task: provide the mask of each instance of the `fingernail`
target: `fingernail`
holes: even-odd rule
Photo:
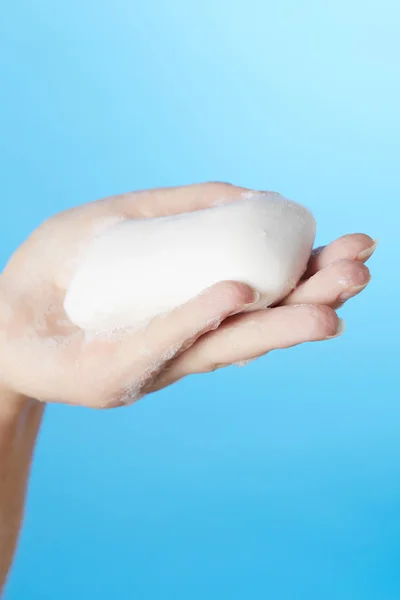
[[[250,308],[252,306],[258,302],[260,298],[260,294],[256,291],[253,291],[253,298],[251,302],[244,305],[244,309]]]
[[[346,328],[346,324],[344,320],[340,318],[338,321],[338,325],[337,330],[335,334],[331,336],[328,336],[324,339],[328,340],[329,339],[333,339],[341,336],[344,332]]]
[[[376,248],[378,244],[378,239],[375,239],[372,245],[361,252],[360,253],[356,258],[356,260],[363,262],[364,262],[370,258],[375,251]]]
[[[345,292],[341,293],[338,297],[338,301],[341,302],[345,302],[353,297],[359,293],[364,289],[367,287],[371,280],[371,276],[369,276],[369,278],[367,282],[361,285],[351,287]]]

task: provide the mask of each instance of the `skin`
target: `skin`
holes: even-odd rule
[[[165,316],[154,319],[143,329],[89,337],[69,321],[63,309],[64,296],[80,256],[91,239],[107,227],[121,220],[162,216],[197,210],[214,205],[222,199],[226,202],[239,200],[247,190],[222,183],[210,183],[186,187],[162,189],[122,195],[91,203],[56,215],[39,227],[11,258],[0,278],[0,589],[10,567],[21,523],[26,488],[34,445],[46,403],[57,402],[102,409],[123,406],[173,383],[187,375],[212,371],[223,366],[253,359],[278,348],[285,348],[306,342],[330,339],[343,331],[335,309],[364,289],[370,280],[369,270],[364,264],[376,248],[372,238],[363,234],[347,235],[313,252],[306,274],[295,290],[277,306],[256,313],[240,314],[244,307],[257,299],[252,289],[239,282],[221,282]]]

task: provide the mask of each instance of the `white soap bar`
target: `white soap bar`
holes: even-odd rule
[[[231,280],[246,283],[260,293],[260,300],[252,309],[263,308],[283,298],[293,289],[304,272],[311,252],[315,236],[315,220],[307,209],[276,194],[263,193],[251,196],[242,200],[176,216],[126,221],[112,227],[92,241],[75,274],[66,295],[64,307],[71,321],[84,330],[101,331],[141,324],[186,302],[217,282]]]

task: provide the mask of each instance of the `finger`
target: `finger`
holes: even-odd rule
[[[190,343],[206,332],[215,329],[229,316],[241,312],[259,300],[259,294],[246,285],[238,282],[226,281],[217,284],[206,290],[198,296],[164,316],[154,319],[147,327],[145,333],[147,343],[155,349],[161,348],[169,354],[172,347]]]
[[[228,320],[216,331],[207,334],[200,338],[193,346],[176,360],[169,369],[163,372],[152,392],[192,373],[200,373],[212,371],[222,366],[249,360],[265,354],[272,350],[287,348],[301,343],[328,339],[342,333],[342,322],[331,308],[324,306],[301,305],[295,306],[279,307],[244,315],[239,315]]]
[[[319,271],[309,279],[301,283],[281,304],[286,305],[309,304],[321,304],[336,308],[342,304],[347,300],[361,292],[368,284],[371,278],[369,270],[362,262],[343,259],[335,262]]]
[[[307,270],[304,276],[305,279],[310,277],[320,270],[326,267],[336,261],[341,259],[358,260],[365,263],[375,251],[377,244],[377,240],[374,241],[371,237],[365,234],[358,233],[346,235],[335,240],[328,245],[315,249],[310,259]]]
[[[198,210],[241,199],[251,192],[245,188],[234,186],[228,183],[212,182],[179,187],[163,188],[124,194],[99,201],[106,212],[112,212],[126,218],[149,218],[179,214]]]
[[[172,359],[195,342],[203,334],[216,328],[228,316],[240,312],[259,299],[259,295],[243,284],[229,281],[219,283],[188,302],[165,315],[154,319],[141,331],[121,332],[95,339],[85,348],[85,369],[97,374],[95,383],[91,382],[91,388],[95,390],[95,401],[85,401],[91,405],[95,403],[107,408],[128,404],[142,396],[143,390]],[[88,360],[92,363],[89,368]]]

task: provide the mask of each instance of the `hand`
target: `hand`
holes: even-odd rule
[[[239,314],[254,298],[253,291],[241,282],[222,282],[165,316],[156,318],[143,330],[89,337],[69,321],[63,309],[64,296],[79,258],[95,234],[121,220],[177,214],[239,199],[246,190],[225,184],[212,183],[127,194],[91,203],[59,214],[45,222],[14,254],[0,278],[0,386],[16,394],[49,402],[58,402],[102,408],[124,405],[192,373],[208,372],[224,365],[252,359],[277,348],[284,348],[305,342],[326,339],[339,334],[339,321],[334,309],[366,287],[370,277],[368,269],[363,263],[374,251],[374,242],[369,236],[358,234],[346,236],[313,253],[305,277],[294,291],[277,307],[249,314]]]

